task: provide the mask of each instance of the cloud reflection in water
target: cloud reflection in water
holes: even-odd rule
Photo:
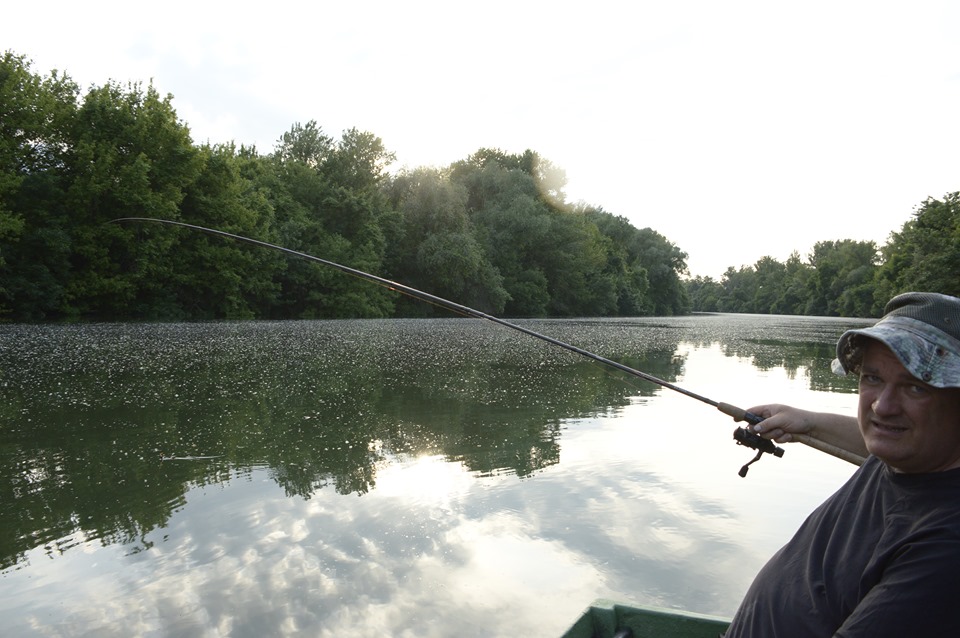
[[[87,547],[85,552],[71,552],[52,561],[40,556],[31,559],[32,581],[44,589],[43,600],[58,599],[56,607],[21,607],[13,631],[41,635],[94,632],[100,635],[279,635],[284,634],[417,636],[539,634],[562,627],[592,598],[650,581],[638,591],[662,591],[663,584],[707,536],[700,520],[664,486],[650,485],[651,475],[580,476],[562,469],[521,481],[514,476],[475,479],[455,464],[427,458],[380,474],[378,489],[360,498],[321,489],[312,499],[276,498],[277,487],[265,468],[225,485],[194,488],[167,526],[147,534],[152,549],[120,557],[126,546]],[[651,520],[646,532],[627,523]]]

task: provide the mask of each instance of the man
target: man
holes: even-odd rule
[[[727,638],[764,638],[816,636],[869,637],[960,636],[960,298],[931,293],[905,293],[889,301],[883,318],[873,327],[845,332],[838,341],[835,370],[860,374],[858,419],[776,405],[758,406],[749,410],[766,418],[754,428],[764,437],[787,443],[794,434],[805,434],[869,457],[851,479],[807,518],[794,537],[760,571],[731,623]]]

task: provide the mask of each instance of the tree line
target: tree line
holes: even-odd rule
[[[35,74],[27,58],[9,51],[0,60],[0,316],[6,321],[149,319],[162,320],[431,316],[437,309],[317,264],[181,228],[160,225],[108,223],[120,217],[156,217],[210,227],[280,245],[382,276],[491,313],[512,316],[582,316],[676,314],[690,311],[684,283],[686,254],[653,229],[633,227],[626,219],[586,205],[570,206],[564,199],[564,172],[531,150],[518,155],[485,148],[445,168],[418,168],[391,175],[387,170],[396,158],[374,134],[350,128],[335,140],[314,121],[293,124],[268,154],[236,143],[194,145],[187,125],[178,119],[170,96],[162,97],[152,85],[107,83],[82,92],[66,73]]]
[[[960,191],[946,194],[941,200],[929,198],[916,208],[911,218],[880,248],[874,242],[847,240],[817,242],[805,261],[795,251],[784,263],[765,256],[751,266],[727,269],[720,281],[707,277],[697,277],[686,282],[692,309],[698,311],[862,317],[880,316],[887,301],[898,293],[912,290],[931,291],[960,296]]]
[[[161,96],[152,85],[108,83],[82,91],[66,73],[35,74],[27,57],[7,51],[0,60],[0,321],[147,320],[428,316],[446,312],[320,265],[181,228],[108,222],[123,217],[157,217],[210,227],[280,245],[388,278],[493,314],[515,317],[672,315],[698,311],[874,316],[891,295],[913,288],[960,294],[960,194],[924,202],[886,246],[848,240],[819,242],[805,260],[795,253],[784,264],[765,256],[752,266],[729,268],[719,282],[709,277],[687,278],[686,253],[652,228],[637,228],[624,218],[590,205],[565,201],[565,172],[532,150],[517,155],[486,148],[444,168],[421,167],[390,174],[395,157],[375,134],[350,128],[334,139],[314,121],[293,124],[268,154],[236,143],[195,145],[170,96]]]

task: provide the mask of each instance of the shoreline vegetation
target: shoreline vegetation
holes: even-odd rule
[[[179,228],[106,223],[121,217],[154,217],[210,227],[272,243],[366,271],[494,315],[507,317],[666,316],[700,311],[878,317],[886,300],[900,292],[917,289],[960,295],[960,191],[924,201],[884,246],[846,239],[818,242],[806,258],[795,252],[785,263],[763,256],[754,265],[728,269],[720,280],[688,275],[685,251],[652,228],[636,228],[625,218],[596,206],[565,201],[565,172],[534,151],[512,154],[486,147],[444,168],[424,167],[389,173],[395,157],[375,134],[351,128],[332,138],[314,121],[293,124],[269,153],[234,143],[195,145],[187,124],[178,118],[171,95],[161,96],[152,85],[108,83],[84,91],[65,73],[36,74],[26,56],[6,51],[0,63],[0,322],[50,321],[365,318],[446,316],[447,312],[324,267]]]

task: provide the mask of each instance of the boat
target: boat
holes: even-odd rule
[[[635,606],[602,599],[593,602],[560,638],[717,638],[723,635],[730,623],[730,619],[684,611],[646,606]]]

